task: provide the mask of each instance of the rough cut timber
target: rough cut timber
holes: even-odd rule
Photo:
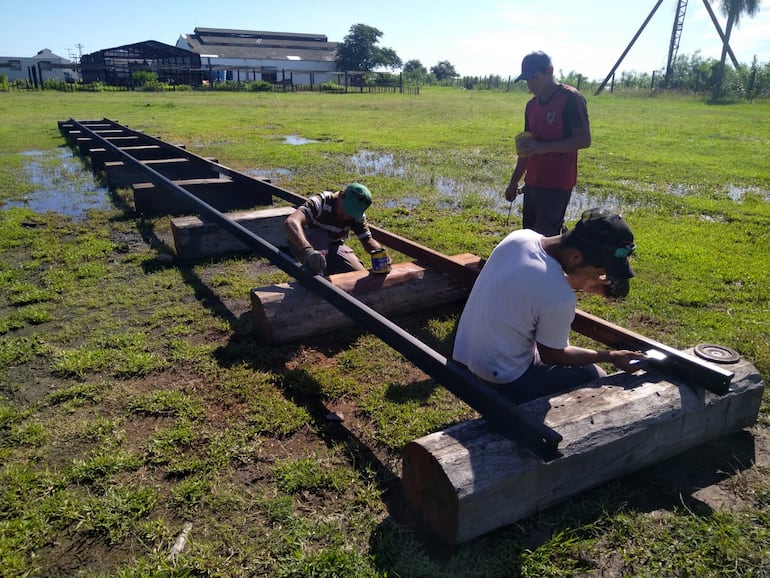
[[[207,165],[194,162],[187,158],[175,158],[155,159],[142,162],[169,179],[218,178],[219,174]],[[147,174],[138,167],[126,164],[122,161],[108,161],[103,164],[109,189],[128,188],[135,183],[147,181]]]
[[[80,154],[84,156],[89,156],[91,160],[91,165],[94,170],[104,170],[104,162],[120,160],[114,152],[110,151],[103,147],[96,147],[85,145],[86,149],[78,143]],[[135,158],[139,160],[160,159],[168,157],[168,151],[157,145],[137,145],[133,146],[120,146],[120,150],[128,153]],[[92,140],[90,139],[79,139],[82,140]]]
[[[195,260],[251,250],[247,246],[226,230],[214,223],[202,221],[199,217],[191,216],[172,219],[171,226],[177,255],[183,260]],[[287,242],[283,225],[287,217],[296,210],[292,207],[277,207],[266,209],[228,213],[230,218],[276,247],[286,246]],[[135,196],[137,191],[135,186]]]
[[[390,316],[407,314],[427,308],[459,301],[467,297],[471,285],[454,279],[431,268],[427,268],[415,263],[400,263],[392,266],[391,272],[386,275],[375,275],[366,270],[332,275],[328,278],[338,288],[352,295],[361,302],[383,315]],[[333,332],[357,324],[352,319],[299,283],[293,282],[252,289],[251,294],[252,310],[255,316],[257,333],[265,341],[271,343],[284,343]],[[469,267],[480,267],[481,259],[473,254],[461,254],[450,258]]]
[[[271,205],[273,201],[272,196],[264,191],[260,182],[256,180],[238,183],[229,177],[219,175],[213,178],[194,178],[176,179],[172,182],[219,211],[224,212],[249,209],[259,206]],[[185,206],[172,191],[163,186],[159,187],[150,182],[133,183],[134,204],[136,211],[145,216],[176,215],[198,211]]]
[[[611,479],[624,475],[755,423],[760,405],[764,386],[756,369],[746,360],[729,366],[735,373],[729,392],[721,396],[684,383],[667,381],[653,369],[632,374],[618,373],[599,380],[589,386],[550,398],[540,398],[520,407],[562,435],[559,458],[547,462],[520,448],[510,439],[489,430],[483,419],[466,422],[412,441],[403,448],[402,484],[407,498],[429,527],[447,543],[461,543],[518,520]]]

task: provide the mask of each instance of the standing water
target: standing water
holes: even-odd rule
[[[63,147],[55,151],[28,151],[21,154],[25,157],[24,170],[28,181],[35,189],[20,200],[4,201],[2,208],[24,207],[39,213],[52,212],[70,216],[77,221],[85,219],[87,212],[92,209],[107,210],[113,208],[107,187],[99,186],[95,180],[93,175],[72,152],[69,148]]]

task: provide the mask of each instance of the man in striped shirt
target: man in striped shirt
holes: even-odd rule
[[[374,240],[366,220],[365,211],[371,204],[372,198],[369,189],[360,183],[350,183],[345,189],[334,192],[326,191],[312,196],[285,220],[286,235],[293,253],[309,270],[316,274],[332,274],[366,269],[353,250],[344,243],[351,229],[368,253],[381,248],[380,244]]]

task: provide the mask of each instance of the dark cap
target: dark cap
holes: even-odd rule
[[[372,199],[370,190],[365,186],[359,183],[351,183],[344,189],[343,208],[346,214],[358,221],[362,221],[365,210],[371,205]]]
[[[584,253],[587,260],[598,263],[603,263],[609,277],[616,279],[627,279],[634,276],[628,258],[635,250],[633,233],[624,219],[619,215],[602,208],[594,208],[585,211],[572,230],[565,234],[576,240],[575,245]]]
[[[537,51],[526,55],[522,61],[521,68],[521,74],[516,78],[515,82],[522,80],[529,80],[538,72],[543,70],[551,65],[551,59],[547,54],[541,51]]]

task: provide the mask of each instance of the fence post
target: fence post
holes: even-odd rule
[[[747,97],[749,100],[749,102],[753,102],[753,92],[757,71],[756,67],[753,67],[749,78],[747,92]]]

